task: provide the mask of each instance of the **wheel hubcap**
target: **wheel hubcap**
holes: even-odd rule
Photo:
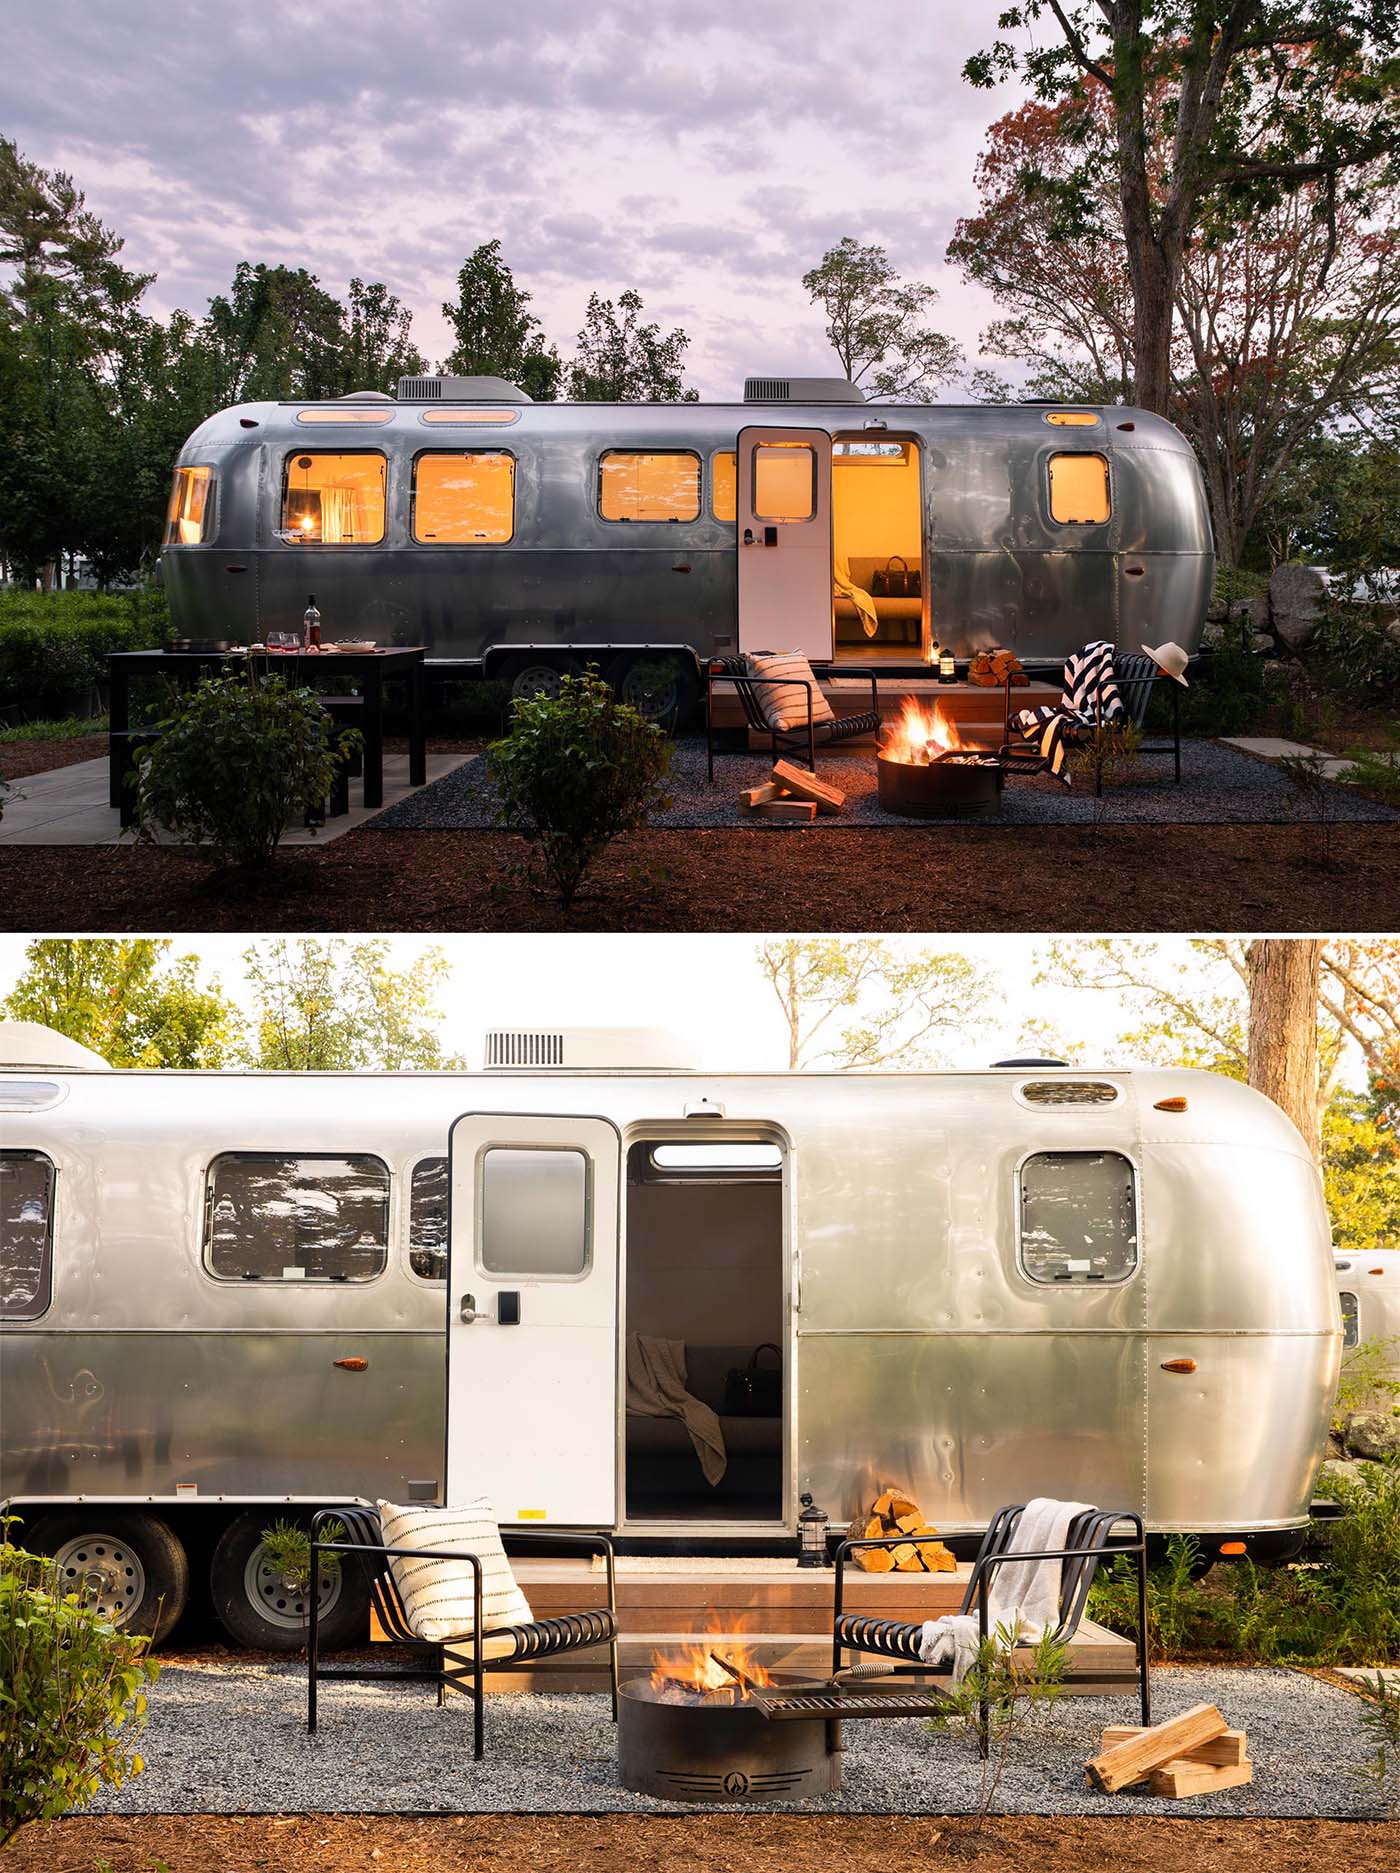
[[[533,697],[539,695],[554,697],[560,693],[562,674],[560,668],[547,664],[540,664],[522,669],[512,681],[512,694],[517,697]]]
[[[633,667],[623,678],[620,693],[621,700],[632,706],[649,721],[661,721],[675,710],[679,695],[678,678],[674,670],[653,672]]]
[[[95,1533],[74,1538],[59,1549],[53,1558],[68,1589],[78,1595],[87,1606],[120,1626],[130,1618],[145,1597],[146,1579],[141,1559],[128,1544],[107,1534]]]
[[[270,1564],[261,1543],[250,1554],[244,1570],[244,1588],[248,1601],[265,1621],[279,1629],[301,1632],[309,1615],[309,1596],[303,1583],[289,1578]],[[339,1600],[342,1582],[339,1570],[321,1573],[318,1611],[321,1618],[329,1613]]]

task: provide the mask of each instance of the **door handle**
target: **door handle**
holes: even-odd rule
[[[471,1324],[480,1317],[477,1312],[474,1294],[463,1294],[461,1301],[459,1315],[462,1324]]]

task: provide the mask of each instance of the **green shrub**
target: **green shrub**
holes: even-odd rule
[[[61,713],[71,693],[105,680],[108,653],[157,647],[169,638],[169,615],[163,592],[141,589],[116,595],[81,591],[41,593],[10,590],[0,591],[0,708],[17,708],[30,717]]]
[[[278,676],[255,681],[251,667],[214,673],[177,698],[169,716],[157,726],[156,740],[137,755],[137,815],[142,839],[152,843],[162,829],[212,856],[218,864],[253,868],[268,865],[290,820],[319,808],[334,783],[338,764],[361,744],[357,730],[336,732],[313,690],[288,685]]]
[[[1380,615],[1368,608],[1331,601],[1322,608],[1313,650],[1330,685],[1355,701],[1383,706],[1400,704],[1400,639],[1393,635]]]
[[[502,823],[521,833],[536,851],[546,877],[564,909],[569,909],[589,864],[616,836],[644,825],[651,813],[669,804],[665,788],[671,750],[663,732],[633,708],[618,701],[610,687],[591,670],[582,676],[563,676],[557,696],[518,697],[512,705],[510,732],[487,750],[487,763],[500,795]]]
[[[1238,734],[1261,726],[1271,705],[1268,690],[1268,660],[1255,653],[1249,644],[1250,631],[1236,623],[1227,626],[1225,643],[1192,663],[1186,690],[1165,679],[1154,686],[1144,727],[1153,738],[1171,732],[1173,691],[1176,690],[1183,736],[1220,736]]]
[[[61,1577],[49,1559],[30,1554],[10,1543],[7,1523],[0,1548],[0,1848],[30,1821],[55,1818],[90,1801],[102,1785],[118,1787],[145,1766],[133,1746],[145,1724],[145,1686],[156,1679],[159,1667],[145,1657],[146,1639],[123,1631],[63,1591]]]
[[[1378,1670],[1373,1681],[1365,1685],[1367,1702],[1361,1713],[1361,1721],[1376,1745],[1374,1754],[1361,1768],[1360,1773],[1373,1784],[1382,1804],[1391,1817],[1400,1816],[1400,1687],[1392,1688]]]

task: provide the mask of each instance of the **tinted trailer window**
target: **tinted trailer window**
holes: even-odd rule
[[[1121,1281],[1133,1273],[1138,1260],[1135,1178],[1132,1163],[1119,1153],[1036,1153],[1023,1163],[1020,1174],[1020,1262],[1025,1275],[1039,1283]]]
[[[37,1152],[0,1150],[0,1315],[13,1319],[33,1319],[46,1311],[50,1296],[53,1217],[54,1167],[48,1158]]]
[[[377,1157],[298,1154],[229,1153],[215,1160],[209,1169],[206,1196],[205,1262],[218,1279],[365,1281],[379,1275],[387,1260],[389,1172]]]

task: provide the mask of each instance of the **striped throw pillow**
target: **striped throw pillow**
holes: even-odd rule
[[[533,1614],[511,1571],[491,1504],[485,1498],[456,1507],[400,1506],[382,1500],[377,1503],[385,1545],[476,1555],[482,1564],[483,1632],[533,1621]],[[467,1562],[390,1559],[390,1565],[411,1629],[418,1638],[432,1642],[472,1636],[474,1628],[473,1571]]]
[[[819,724],[833,720],[833,712],[827,699],[816,683],[809,659],[805,654],[760,652],[749,655],[746,662],[753,676],[798,679],[789,686],[765,682],[754,691],[769,727],[782,731],[805,727],[808,719],[808,692],[797,684],[803,682],[812,683],[811,704],[813,724]]]

